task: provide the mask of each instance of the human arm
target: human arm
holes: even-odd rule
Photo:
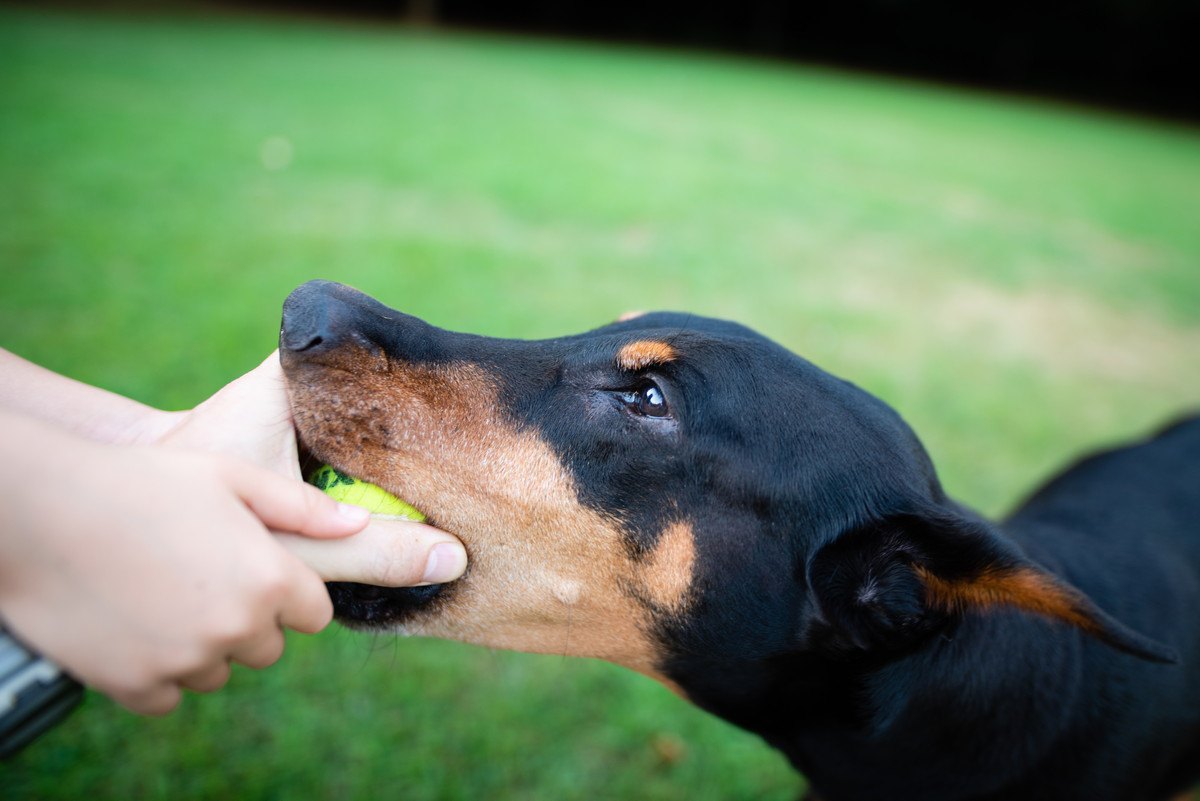
[[[0,348],[0,409],[28,416],[94,441],[116,444],[145,444],[157,441],[180,422],[183,413],[162,411],[117,394],[56,373]]]

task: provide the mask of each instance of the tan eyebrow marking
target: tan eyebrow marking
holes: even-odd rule
[[[616,363],[621,369],[633,371],[670,362],[678,358],[678,352],[670,345],[664,342],[652,340],[639,340],[624,345],[619,351],[616,358]]]

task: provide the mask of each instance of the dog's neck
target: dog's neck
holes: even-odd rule
[[[1063,711],[1079,706],[1088,690],[1081,679],[1080,636],[1025,614],[1001,611],[966,618],[950,630],[935,634],[908,653],[887,659],[835,659],[812,654],[794,654],[742,665],[700,665],[676,678],[692,702],[760,736],[783,753],[827,798],[936,799],[962,797],[963,787],[977,787],[979,797],[1007,786],[1032,761],[1050,749],[1063,732],[1059,727],[1074,716]],[[987,664],[986,676],[974,668]]]

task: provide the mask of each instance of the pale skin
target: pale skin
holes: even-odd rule
[[[301,481],[294,434],[283,379],[275,354],[191,411],[166,413],[52,373],[0,349],[0,617],[19,637],[85,682],[137,713],[164,714],[179,704],[182,689],[210,693],[227,683],[231,661],[262,669],[282,656],[285,628],[314,633],[329,624],[333,611],[322,581],[342,579],[392,587],[451,581],[466,569],[466,551],[451,535],[415,522],[370,520],[365,511],[339,504]]]

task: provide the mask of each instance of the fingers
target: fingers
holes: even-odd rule
[[[285,641],[282,629],[277,627],[261,632],[257,636],[233,649],[228,656],[231,660],[255,669],[262,669],[270,666],[279,660],[284,650]]]
[[[165,715],[177,707],[181,699],[181,690],[177,684],[164,682],[148,688],[125,692],[119,691],[112,691],[108,693],[115,701],[135,713],[144,715],[157,716]]]
[[[179,682],[179,686],[198,692],[206,693],[218,690],[225,686],[230,677],[231,669],[229,662],[220,662],[182,677]]]
[[[275,585],[282,594],[282,601],[274,612],[265,607],[246,623],[246,627],[240,635],[235,635],[219,650],[208,655],[204,663],[180,675],[176,681],[177,686],[199,692],[213,692],[223,687],[230,678],[232,661],[254,669],[267,668],[280,660],[285,648],[285,627],[305,633],[314,633],[324,628],[332,618],[332,603],[323,583],[318,576],[300,561],[289,554],[282,553],[286,566],[277,582],[266,581],[266,585]],[[125,704],[132,709],[147,714],[166,713],[178,703],[178,697],[160,687],[155,687],[152,691]]]
[[[289,592],[287,600],[280,612],[279,623],[283,626],[303,633],[312,634],[319,632],[329,624],[333,616],[332,602],[321,578],[298,559],[295,559],[295,568],[298,575],[289,585]]]
[[[319,540],[280,533],[275,536],[284,546],[327,581],[349,581],[384,586],[414,586],[452,581],[461,576],[467,567],[467,555],[461,543],[451,535],[429,526],[410,521],[374,519],[365,529],[353,536],[337,540]]]
[[[365,509],[337,502],[312,486],[242,462],[227,461],[222,463],[221,474],[240,498],[265,525],[273,530],[301,534],[310,537],[343,537],[361,530],[371,518]]]

